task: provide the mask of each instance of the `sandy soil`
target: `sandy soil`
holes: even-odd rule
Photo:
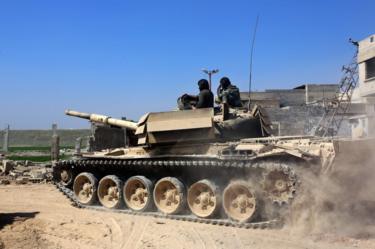
[[[223,227],[162,219],[77,209],[71,206],[69,202],[53,185],[16,185],[0,186],[0,248],[12,248],[16,249],[31,248],[80,248],[84,249],[95,248],[250,248],[254,249],[259,248],[336,248],[375,248],[375,239],[367,238],[362,240],[330,234],[311,234],[302,236],[293,229],[285,228],[281,230],[251,230]]]

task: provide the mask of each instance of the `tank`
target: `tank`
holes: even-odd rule
[[[282,224],[284,211],[288,208],[299,191],[301,173],[306,170],[315,174],[329,171],[335,158],[337,149],[333,140],[307,136],[296,136],[278,137],[272,136],[271,124],[264,110],[256,105],[251,112],[223,107],[219,110],[213,108],[153,113],[146,114],[138,122],[118,119],[102,115],[84,113],[68,110],[67,115],[87,119],[93,122],[126,129],[126,134],[132,137],[126,147],[83,153],[74,160],[57,161],[54,166],[54,178],[57,187],[79,207],[108,211],[112,211],[198,222],[249,228],[264,227],[273,227]]]

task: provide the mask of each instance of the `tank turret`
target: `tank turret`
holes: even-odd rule
[[[71,110],[65,112],[67,115],[87,119],[92,122],[125,128],[131,131],[138,139],[138,145],[150,144],[177,143],[204,141],[227,141],[235,139],[257,137],[261,137],[270,135],[268,127],[269,123],[265,122],[265,115],[258,107],[251,113],[240,113],[236,112],[228,113],[226,120],[221,113],[215,112],[215,108],[206,108],[200,109],[175,111],[152,113],[147,113],[140,119],[138,123],[126,120],[116,119],[105,115],[84,113]]]

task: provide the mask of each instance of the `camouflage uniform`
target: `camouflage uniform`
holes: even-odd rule
[[[239,88],[234,85],[232,85],[228,77],[224,77],[220,80],[220,84],[217,90],[218,100],[219,103],[226,103],[231,107],[242,107],[242,103],[241,102]]]

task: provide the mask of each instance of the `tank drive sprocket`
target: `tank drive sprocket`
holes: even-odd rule
[[[296,174],[294,169],[288,165],[280,161],[268,161],[263,163],[269,165],[263,173],[262,187],[265,195],[272,203],[279,205],[283,205],[290,204],[296,193],[298,183]]]

